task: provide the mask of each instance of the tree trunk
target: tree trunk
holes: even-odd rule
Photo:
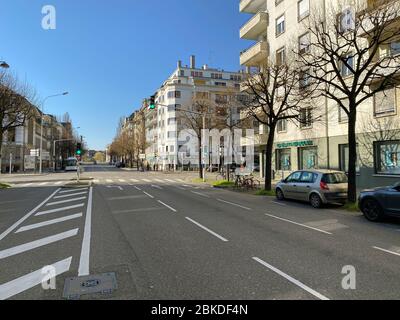
[[[348,129],[348,140],[349,152],[348,175],[348,201],[351,203],[356,203],[357,201],[356,171],[357,157],[357,152],[356,129],[356,120],[357,118],[356,109],[350,105],[350,110],[355,110],[350,112],[349,116]]]
[[[0,175],[2,172],[2,154],[3,138],[3,133],[4,133],[2,125],[3,121],[3,118],[0,118]]]
[[[272,189],[272,164],[273,148],[275,136],[275,129],[276,125],[271,123],[271,127],[269,129],[268,138],[266,147],[265,160],[265,190],[267,191],[271,191]]]

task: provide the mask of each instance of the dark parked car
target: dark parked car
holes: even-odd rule
[[[125,168],[125,163],[121,162],[117,161],[119,162],[116,162],[115,166],[117,167],[115,168]]]
[[[362,191],[359,198],[359,206],[365,217],[369,220],[375,222],[382,220],[383,217],[388,216],[393,216],[400,217],[400,182],[399,182],[393,186],[376,188]]]

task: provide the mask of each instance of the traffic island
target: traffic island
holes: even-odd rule
[[[6,183],[0,183],[0,189],[6,189],[11,188],[11,185],[10,185]]]

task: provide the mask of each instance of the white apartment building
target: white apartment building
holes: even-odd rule
[[[182,128],[181,122],[175,109],[186,108],[191,105],[194,95],[198,96],[204,94],[214,101],[223,100],[228,98],[227,92],[235,94],[240,92],[240,84],[243,79],[243,72],[231,72],[223,70],[211,68],[204,64],[201,68],[196,66],[195,56],[191,56],[189,65],[183,65],[181,61],[178,61],[176,70],[171,75],[156,92],[156,97],[157,109],[146,111],[146,137],[148,144],[146,152],[147,160],[152,167],[156,166],[160,169],[175,169],[182,163],[179,151],[184,142],[178,141],[179,133]],[[193,158],[189,160],[194,167],[198,166],[198,159],[193,155],[187,154],[185,159]],[[233,113],[235,118],[240,118],[240,112],[236,109]]]
[[[240,54],[240,62],[243,67],[259,67],[267,62],[268,58],[279,59],[285,59],[285,54],[295,47],[301,49],[310,37],[305,28],[304,23],[312,14],[315,8],[325,8],[328,13],[327,7],[336,1],[323,0],[241,0],[239,5],[241,13],[249,15],[249,19],[240,30],[241,39],[251,41],[251,46]],[[348,146],[346,117],[335,102],[322,98],[318,101],[322,110],[326,110],[325,115],[326,120],[321,122],[313,122],[311,117],[306,123],[298,124],[288,121],[281,122],[278,126],[274,147],[273,166],[277,179],[299,169],[324,168],[347,171]],[[397,128],[399,123],[400,90],[398,86],[365,102],[359,110],[357,126],[357,132],[359,140],[358,183],[360,187],[392,184],[400,179],[400,132]],[[256,138],[256,144],[260,147],[261,169],[264,165],[265,149],[267,138],[265,128],[260,128],[260,134]],[[399,40],[386,49],[393,54],[400,54],[400,34]],[[380,127],[386,127],[387,135],[377,131],[377,127],[372,124],[378,122]],[[307,120],[310,110],[305,108],[300,116]],[[373,1],[366,0],[368,5]]]

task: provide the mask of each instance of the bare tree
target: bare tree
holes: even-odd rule
[[[35,109],[29,100],[33,101],[35,98],[35,92],[25,83],[20,83],[15,75],[5,72],[0,72],[0,172],[1,170],[1,162],[2,148],[4,136],[5,133],[16,128],[24,125],[27,120],[32,116]]]
[[[307,73],[296,68],[294,61],[288,57],[285,61],[273,61],[273,59],[263,66],[243,83],[246,95],[241,101],[244,108],[244,112],[245,116],[254,118],[260,123],[266,126],[268,130],[267,135],[265,170],[265,190],[272,190],[272,165],[273,149],[277,126],[280,121],[306,122],[311,121],[312,112],[307,113],[305,117],[300,117],[301,108],[306,107],[311,108],[311,105],[306,103],[311,99],[313,88],[312,84],[309,80]]]
[[[399,33],[394,21],[400,17],[400,8],[399,1],[374,1],[348,0],[331,2],[326,9],[318,8],[313,9],[314,14],[308,18],[305,25],[310,35],[309,47],[306,53],[299,52],[299,59],[305,69],[309,71],[309,75],[312,80],[319,84],[318,91],[320,95],[336,102],[348,117],[349,161],[348,201],[353,203],[357,201],[356,184],[356,163],[357,159],[356,136],[357,108],[378,92],[391,87],[395,84],[400,70],[400,58],[390,50],[391,44],[397,40]]]

